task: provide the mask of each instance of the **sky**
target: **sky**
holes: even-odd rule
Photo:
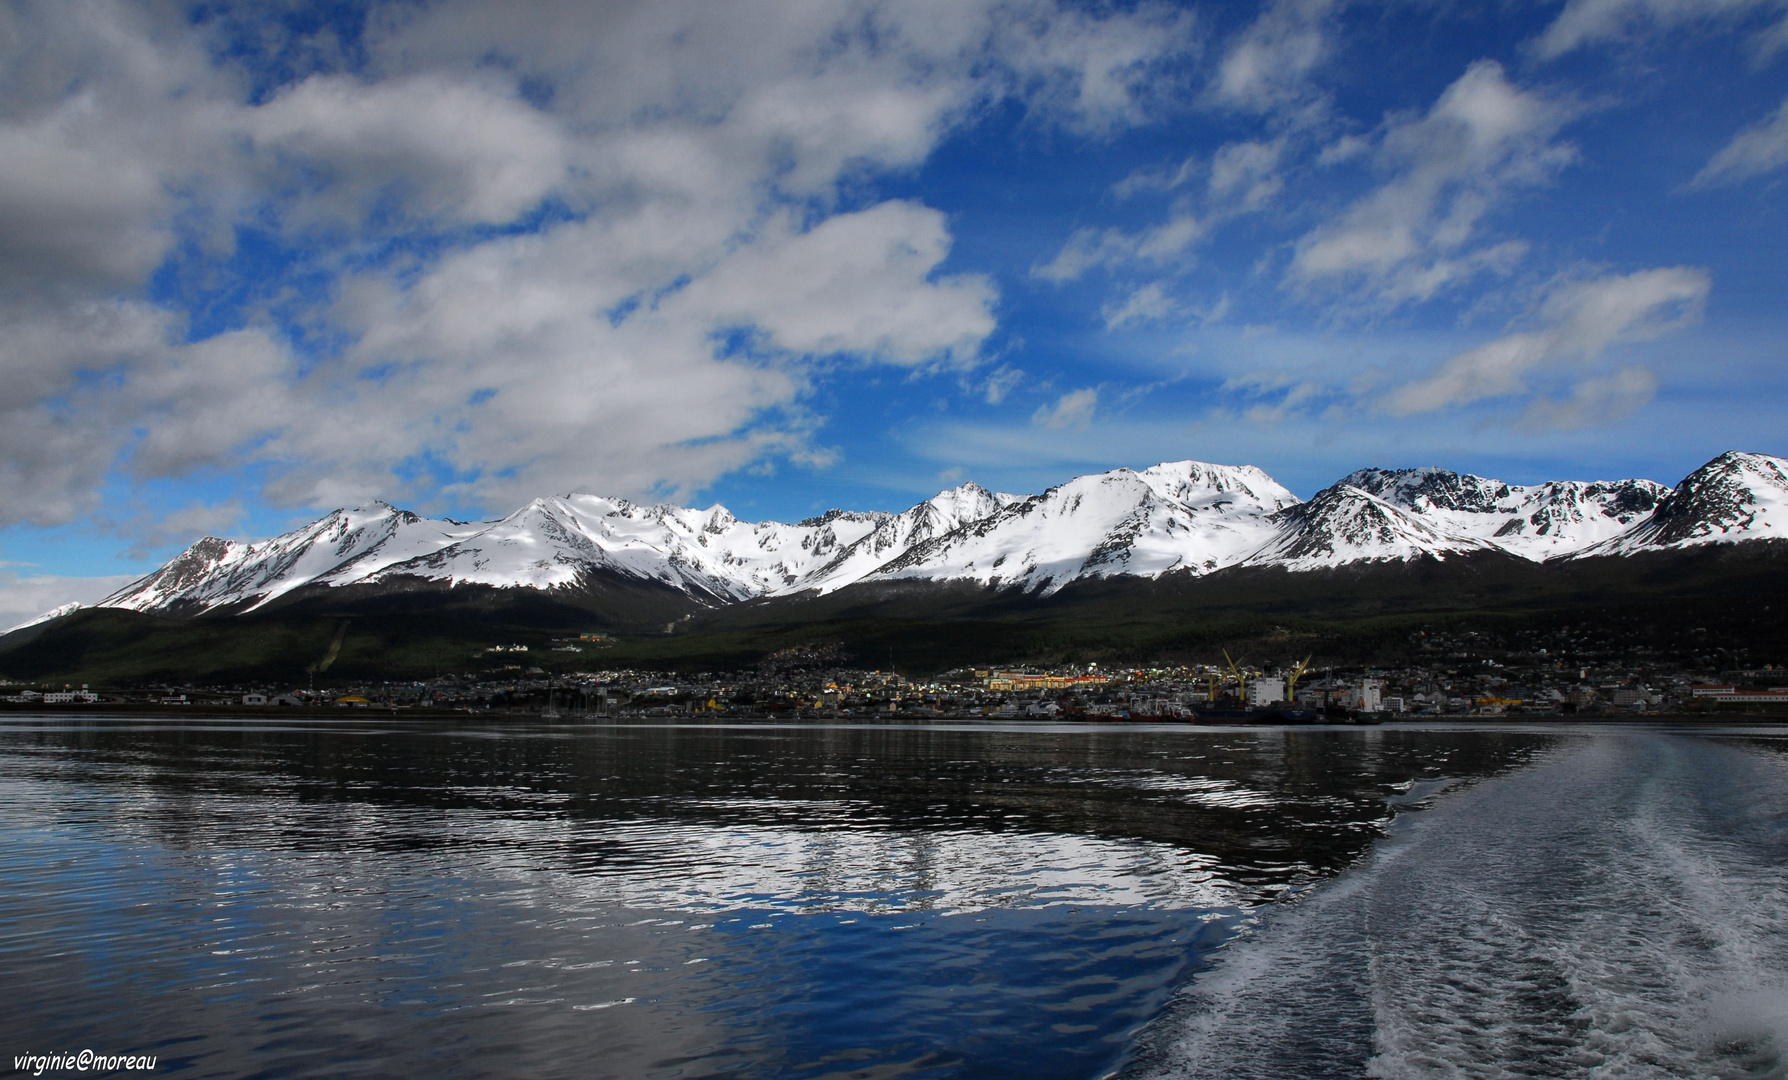
[[[1644,477],[1671,483],[1726,449],[1788,454],[1788,0],[1270,0],[1266,3],[1073,3],[1066,0],[872,0],[181,4],[6,0],[0,4],[0,620],[102,595],[206,534],[256,539],[373,499],[456,519],[498,517],[540,496],[579,490],[792,521],[834,507],[898,510],[960,482],[1030,493],[1081,474],[1183,459],[1257,465],[1305,497],[1357,468],[1436,465],[1510,481]]]

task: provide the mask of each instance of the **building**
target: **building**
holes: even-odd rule
[[[1251,706],[1265,706],[1285,700],[1285,680],[1280,677],[1258,677],[1247,684],[1247,704]]]
[[[42,697],[43,704],[57,704],[76,703],[89,704],[98,702],[98,695],[84,688],[78,691],[62,691],[45,693]]]
[[[986,678],[986,687],[989,691],[1004,692],[1035,690],[1055,690],[1089,688],[1106,685],[1110,680],[1106,675],[1079,675],[1067,676],[1047,674],[1036,674],[1012,671],[996,671]]]
[[[248,693],[243,696],[242,700],[242,704],[246,706],[263,706],[268,704],[268,699],[266,695],[258,693]]]

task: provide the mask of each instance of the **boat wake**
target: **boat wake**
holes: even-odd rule
[[[1298,1078],[1331,1077],[1788,1077],[1788,743],[1625,731],[1570,740],[1526,769],[1447,795],[1425,813],[1405,816],[1370,862],[1296,904],[1267,913],[1146,1032],[1131,1074],[1150,1077]]]

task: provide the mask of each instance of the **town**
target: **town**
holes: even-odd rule
[[[1190,718],[1193,705],[1292,706],[1326,719],[1385,720],[1430,717],[1532,717],[1577,718],[1755,714],[1780,716],[1788,707],[1788,667],[1774,663],[1752,664],[1746,651],[1715,648],[1688,658],[1610,639],[1600,628],[1562,626],[1543,634],[1498,635],[1474,630],[1424,630],[1412,635],[1404,663],[1333,666],[1291,656],[1263,662],[1224,655],[1207,663],[966,666],[930,675],[904,675],[893,665],[865,669],[837,643],[780,650],[750,669],[730,672],[673,672],[632,669],[548,670],[526,645],[492,645],[474,658],[485,670],[414,680],[295,685],[152,685],[114,688],[0,683],[0,701],[14,707],[81,706],[415,710],[561,718],[763,718],[817,720],[870,717],[1107,720]],[[577,652],[602,636],[585,635],[551,647],[553,653]]]

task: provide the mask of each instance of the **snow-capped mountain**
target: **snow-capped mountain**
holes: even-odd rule
[[[1597,547],[1597,554],[1624,554],[1649,548],[1686,547],[1764,539],[1788,539],[1788,459],[1752,453],[1726,452],[1694,472],[1658,503],[1654,511],[1630,531]]]
[[[0,636],[22,630],[58,619],[83,609],[89,606],[78,602],[69,602],[38,615],[26,621],[0,630]]]
[[[1572,556],[1594,545],[1625,534],[1654,510],[1671,489],[1650,480],[1599,482],[1562,481],[1524,487],[1432,467],[1402,470],[1362,469],[1340,481],[1398,507],[1448,535],[1488,540],[1502,549],[1536,561]]]
[[[1297,572],[1360,562],[1411,561],[1425,557],[1444,560],[1449,556],[1502,550],[1494,542],[1467,535],[1446,532],[1418,515],[1362,489],[1342,483],[1320,492],[1309,501],[1289,508],[1273,516],[1279,534],[1248,558],[1249,565],[1278,565]]]
[[[264,603],[308,583],[339,584],[363,578],[382,568],[446,546],[481,527],[426,519],[381,502],[362,508],[337,510],[298,530],[255,544],[206,536],[152,574],[101,602],[99,606],[149,610],[182,609],[199,610],[245,603]]]
[[[1030,497],[993,493],[971,483],[946,491],[901,513],[835,511],[797,523],[743,522],[719,505],[702,510],[581,494],[539,499],[498,521],[475,523],[425,519],[382,503],[334,513],[291,533],[254,544],[208,537],[100,605],[147,611],[252,610],[299,588],[422,583],[573,589],[605,574],[667,587],[707,606],[805,592],[830,592],[863,581],[958,581],[1047,593],[1084,578],[1201,575],[1237,566],[1276,566],[1301,572],[1361,562],[1403,562],[1500,552],[1536,562],[1782,537],[1788,526],[1788,460],[1733,451],[1697,470],[1674,491],[1651,481],[1555,482],[1523,487],[1441,469],[1359,470],[1305,503],[1258,468],[1185,461],[1083,476]]]
[[[1223,466],[1183,460],[1138,471],[1126,469],[1080,477],[1037,496],[1015,502],[985,518],[916,546],[874,571],[874,579],[965,580],[995,586],[1051,591],[1079,578],[1124,575],[1155,577],[1175,570],[1201,574],[1242,562],[1274,534],[1271,514],[1299,503],[1298,498],[1258,468]]]
[[[720,506],[699,510],[578,494],[537,500],[496,522],[472,523],[424,519],[384,504],[336,512],[292,533],[252,544],[206,537],[156,572],[107,599],[99,606],[195,612],[224,607],[253,610],[303,586],[380,585],[405,580],[531,588],[573,587],[595,572],[657,582],[714,604],[811,587],[834,588],[847,584],[913,545],[984,517],[1017,499],[968,484],[941,494],[900,514],[835,511],[796,524],[743,522]]]

